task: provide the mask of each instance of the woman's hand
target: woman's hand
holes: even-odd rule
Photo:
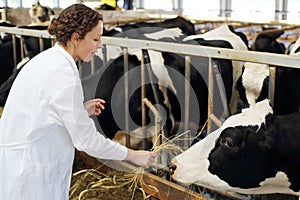
[[[136,150],[128,149],[128,152],[126,157],[125,160],[129,161],[137,165],[147,168],[153,163],[157,153],[143,150]]]
[[[94,115],[99,116],[97,115],[101,114],[101,110],[105,109],[104,105],[103,105],[105,102],[105,100],[97,98],[98,99],[93,99],[86,102],[84,104],[85,109],[88,111],[89,116]]]

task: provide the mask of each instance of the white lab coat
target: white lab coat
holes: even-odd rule
[[[83,105],[83,93],[81,83],[76,65],[72,57],[62,48],[57,43],[55,46],[41,53],[32,59],[20,72],[13,85],[3,112],[0,122],[0,200],[67,200],[69,191],[74,153],[75,146],[78,150],[84,151],[92,156],[104,159],[108,159],[123,160],[127,154],[127,148],[107,139],[97,132],[93,120],[89,118],[88,114]]]

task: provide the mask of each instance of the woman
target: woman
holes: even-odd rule
[[[56,36],[57,42],[54,47],[42,52],[27,63],[17,77],[12,87],[0,121],[0,199],[48,200],[67,200],[70,184],[75,146],[79,151],[84,151],[92,156],[104,159],[127,160],[147,168],[153,161],[155,153],[146,151],[135,151],[127,148],[104,137],[97,132],[94,124],[89,115],[99,115],[104,107],[104,99],[94,99],[83,104],[83,93],[81,83],[75,62],[79,60],[90,61],[96,50],[101,47],[101,37],[103,30],[102,18],[99,13],[81,4],[75,4],[62,11],[58,18],[53,20],[48,29],[49,33]]]

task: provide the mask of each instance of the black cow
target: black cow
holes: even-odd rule
[[[0,45],[0,57],[1,61],[0,68],[0,106],[4,106],[11,86],[15,78],[21,69],[21,68],[28,60],[32,58],[36,55],[42,50],[49,49],[52,45],[50,39],[43,39],[42,41],[44,49],[40,49],[39,38],[35,37],[27,36],[22,37],[24,46],[23,44],[24,49],[23,49],[25,57],[22,63],[21,58],[20,38],[16,37],[16,62],[19,63],[19,67],[14,65],[13,54],[13,45],[12,36],[8,34],[4,37],[3,41]],[[18,28],[38,30],[47,30],[47,26],[41,26],[39,25],[35,26],[18,26]]]
[[[121,25],[117,27],[117,31],[119,32],[123,32],[133,30],[131,29],[150,28],[148,27],[157,28],[180,28],[182,31],[184,35],[194,35],[196,34],[194,24],[190,21],[185,19],[184,17],[178,16],[178,17],[161,21],[162,22],[139,22]],[[104,35],[108,35],[109,33],[104,32]]]
[[[268,28],[264,28],[263,26],[263,30],[257,34],[254,40],[252,48],[253,51],[266,52],[272,53],[285,54],[286,48],[284,44],[280,42],[277,41],[277,40],[280,36],[284,34],[284,30],[280,29]]]
[[[0,67],[0,85],[2,85],[8,78],[12,73],[13,71],[14,66],[13,53],[13,47],[12,36],[8,34],[3,33],[3,34],[0,41],[0,58],[1,62]],[[18,63],[21,60],[20,43],[19,39],[17,37],[16,40],[17,57],[16,58]],[[16,25],[10,23],[4,22],[2,23],[0,23],[0,26],[9,27],[16,27]]]
[[[190,184],[194,183],[210,189],[228,190],[246,194],[261,194],[278,193],[291,194],[300,196],[300,175],[299,171],[300,163],[298,156],[300,152],[300,123],[299,125],[300,116],[299,112],[287,115],[278,116],[273,114],[268,100],[264,100],[245,110],[241,113],[229,117],[219,129],[213,132],[183,153],[174,158],[170,166],[170,170],[173,178],[178,181],[183,183]]]

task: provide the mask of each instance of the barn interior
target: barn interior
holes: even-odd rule
[[[49,36],[45,30],[33,31],[29,29],[22,29],[23,26],[43,25],[47,27],[53,17],[57,17],[62,10],[73,3],[82,3],[100,12],[103,16],[104,27],[109,31],[122,25],[144,22],[149,23],[157,23],[172,19],[180,16],[192,23],[195,29],[195,35],[204,34],[224,25],[230,26],[234,31],[243,33],[247,42],[247,50],[236,49],[230,50],[223,48],[215,47],[183,46],[190,44],[175,45],[162,41],[157,44],[152,40],[131,38],[131,39],[103,36],[102,41],[105,47],[118,46],[126,47],[121,54],[126,58],[128,49],[149,49],[159,51],[166,51],[183,55],[185,74],[192,73],[188,70],[193,63],[193,56],[207,57],[207,68],[203,69],[209,97],[207,104],[207,119],[201,125],[189,123],[189,110],[193,109],[194,104],[188,105],[184,103],[187,99],[182,98],[179,102],[184,109],[181,114],[183,120],[177,123],[176,135],[170,138],[165,136],[160,123],[160,114],[153,104],[145,99],[140,103],[153,114],[156,125],[154,133],[162,133],[150,139],[143,135],[142,147],[134,147],[146,149],[146,142],[152,141],[151,150],[159,152],[159,158],[156,164],[148,169],[141,169],[127,162],[117,162],[98,159],[92,157],[83,152],[76,151],[73,167],[72,185],[70,189],[70,200],[85,199],[138,199],[164,199],[231,200],[238,199],[251,200],[297,200],[298,196],[287,194],[242,194],[234,192],[208,188],[193,184],[188,186],[171,179],[167,166],[171,159],[191,147],[197,141],[221,127],[226,118],[238,112],[228,104],[233,100],[226,98],[225,83],[219,71],[212,67],[218,64],[212,58],[266,64],[269,70],[269,86],[268,97],[274,105],[277,66],[300,70],[300,58],[296,55],[288,55],[297,43],[300,32],[300,8],[298,0],[249,0],[245,1],[233,0],[163,0],[159,1],[151,0],[93,0],[89,1],[81,0],[58,1],[60,0],[26,1],[0,0],[0,33],[2,38],[6,34],[30,36],[39,38],[40,52],[46,48],[45,43],[41,44],[41,39],[51,39],[51,45],[55,43],[55,38]],[[78,62],[78,68],[83,82],[99,72],[99,62],[95,59],[89,63]],[[34,21],[30,12],[37,3],[53,11],[46,22]],[[265,34],[271,34],[268,43],[276,44],[283,48],[283,52],[259,49],[259,45],[254,42],[261,38],[265,39]],[[136,141],[126,134],[130,132],[129,128],[126,124],[123,130],[118,131],[119,138],[113,138],[124,145],[129,147]],[[17,62],[16,46],[14,52],[10,55],[13,60],[13,65],[5,79],[8,80],[26,56],[26,51],[22,49]],[[84,91],[90,97],[95,95],[99,77],[92,87]],[[106,66],[110,63],[103,50],[99,54],[102,64]],[[1,24],[1,22],[7,22],[22,27],[18,30]],[[6,99],[8,94],[7,87],[3,93],[2,89],[6,86],[4,81],[0,86],[0,96],[6,92]],[[187,90],[183,93],[186,98],[194,98]],[[101,131],[101,126],[95,116],[95,124]],[[125,113],[124,121],[128,123],[129,113]],[[0,75],[8,72],[4,69],[0,66]],[[5,107],[3,104],[0,108],[0,116]],[[236,91],[232,91],[233,95],[238,95]],[[296,91],[300,85],[295,85]],[[296,113],[300,111],[298,100],[298,109]],[[142,116],[141,122],[146,116]],[[125,106],[125,110],[130,109]]]

